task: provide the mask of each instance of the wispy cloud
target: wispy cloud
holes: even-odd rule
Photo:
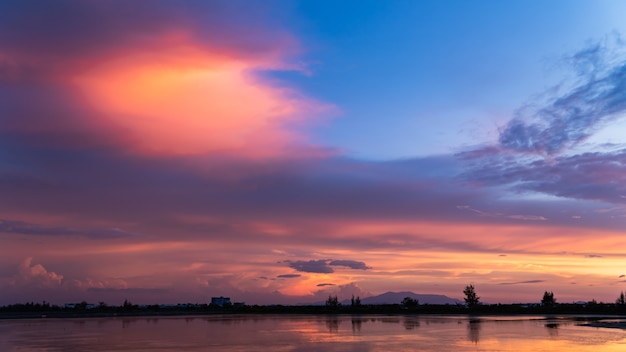
[[[515,118],[511,120],[501,132],[499,140],[500,146],[513,151],[552,155],[578,144],[585,140],[601,125],[613,119],[620,118],[619,114],[626,109],[626,64],[623,57],[606,45],[595,44],[576,53],[567,59],[575,65],[578,72],[578,82],[574,88],[566,92],[550,97],[549,102],[535,110],[531,108],[520,110]],[[617,39],[613,45],[622,45]]]
[[[620,40],[616,40],[593,45],[570,56],[564,61],[571,62],[577,74],[572,87],[568,85],[550,90],[546,95],[545,101],[537,101],[519,110],[500,132],[498,144],[457,154],[468,167],[460,176],[465,182],[487,186],[503,186],[514,192],[543,194],[574,199],[599,200],[614,203],[625,203],[621,195],[625,194],[626,149],[614,147],[607,151],[592,151],[575,153],[572,148],[578,146],[609,122],[623,118],[626,111],[626,54]],[[540,217],[534,218],[523,216],[528,220],[544,220]]]
[[[20,221],[4,220],[0,219],[0,233],[24,234],[28,235],[47,236],[75,236],[86,237],[94,239],[106,239],[117,238],[134,237],[136,235],[118,228],[86,229],[80,229],[69,227],[47,227]]]
[[[528,284],[532,284],[545,282],[547,280],[526,280],[528,281],[511,282],[499,283],[499,285],[513,285]]]

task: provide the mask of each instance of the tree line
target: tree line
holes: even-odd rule
[[[470,284],[465,287],[463,291],[465,304],[469,307],[474,307],[481,304],[475,288],[473,284]],[[545,307],[553,307],[558,303],[552,291],[544,291],[543,296],[541,300],[541,305]],[[623,290],[619,295],[615,302],[615,305],[622,306],[626,306],[626,294]],[[598,304],[594,299],[587,304]]]

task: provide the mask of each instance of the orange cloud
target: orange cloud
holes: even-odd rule
[[[290,146],[306,144],[306,138],[297,129],[307,124],[316,117],[329,112],[331,107],[301,96],[294,90],[270,84],[255,76],[255,71],[267,69],[290,69],[277,55],[254,58],[233,54],[215,53],[206,48],[197,47],[190,43],[177,43],[161,50],[158,54],[137,51],[102,64],[75,77],[74,82],[90,104],[104,116],[101,122],[128,132],[137,152],[152,154],[200,154],[213,153],[241,155],[251,157],[264,157],[285,154]]]

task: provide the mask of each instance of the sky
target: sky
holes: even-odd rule
[[[44,300],[56,304],[85,301],[111,304],[206,303],[215,295],[250,304],[294,304],[324,301],[329,295],[366,297],[393,290],[463,297],[463,288],[471,282],[484,303],[539,302],[545,291],[553,291],[558,302],[591,301],[613,302],[626,287],[626,43],[625,2],[604,0],[444,1],[60,1],[2,1],[0,7],[0,305]]]

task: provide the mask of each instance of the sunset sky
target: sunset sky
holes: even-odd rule
[[[545,290],[553,291],[558,302],[615,300],[626,283],[626,2],[569,0],[383,1],[1,1],[0,12],[0,305],[44,300],[58,304],[81,301],[119,305],[126,299],[139,304],[190,302],[205,303],[220,294],[250,304],[322,302],[330,294],[365,297],[391,291],[443,294],[460,299],[465,285],[473,283],[482,301],[491,303],[538,302]]]

